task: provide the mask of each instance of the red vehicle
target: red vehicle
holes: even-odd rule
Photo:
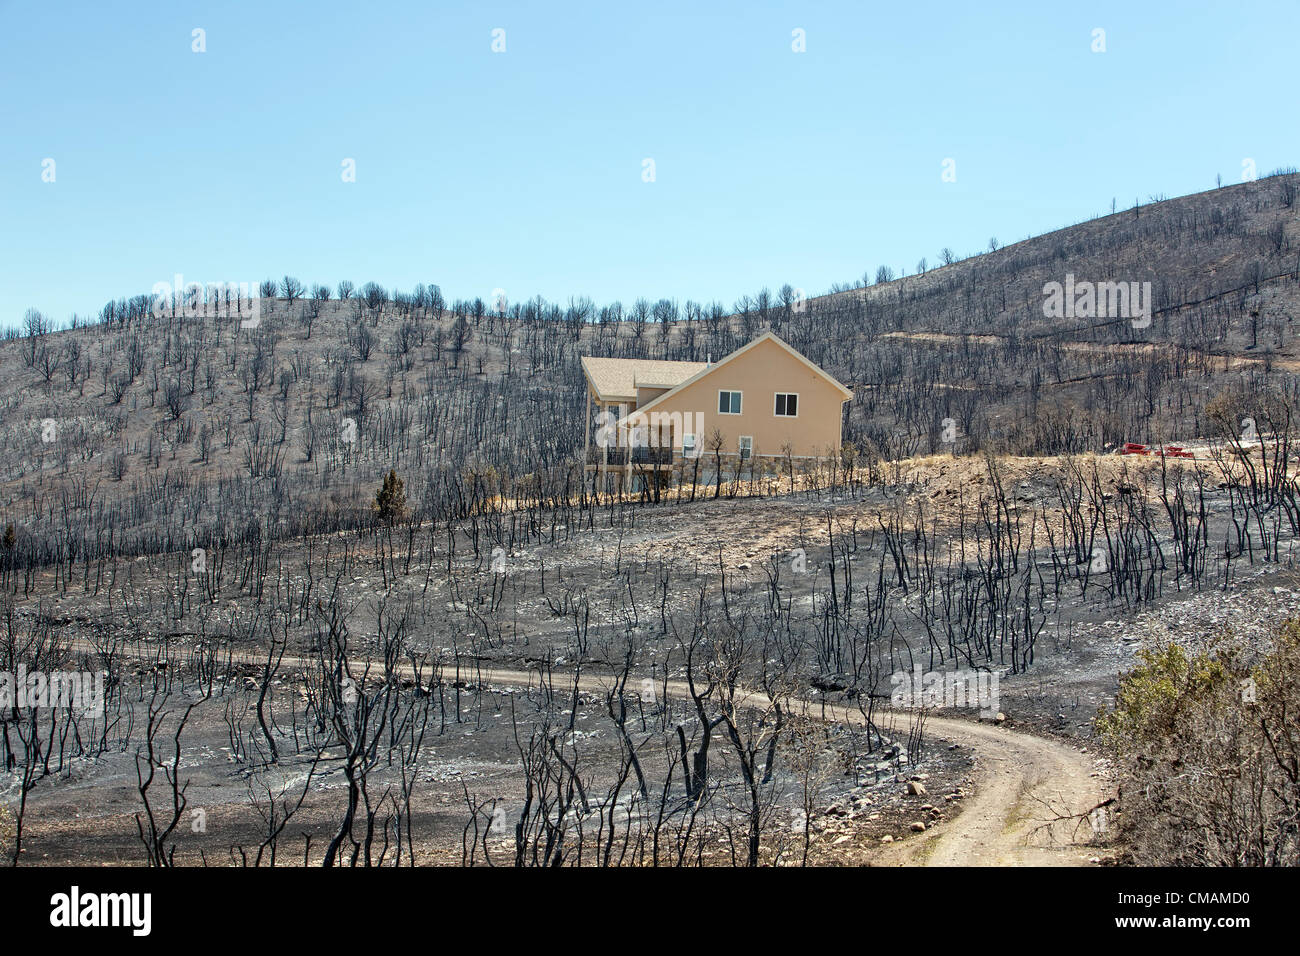
[[[1194,453],[1186,450],[1181,446],[1165,446],[1161,448],[1151,448],[1143,444],[1129,442],[1123,445],[1119,453],[1123,455],[1136,455],[1149,456],[1153,454],[1163,457],[1172,457],[1188,459],[1194,459]]]

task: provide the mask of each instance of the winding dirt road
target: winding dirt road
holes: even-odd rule
[[[1088,820],[1060,821],[1059,817],[1087,812],[1103,800],[1103,787],[1089,755],[1064,743],[991,724],[928,715],[925,725],[927,734],[975,750],[974,793],[965,799],[957,817],[882,849],[874,863],[885,866],[991,866],[1024,865],[1059,866],[1087,865],[1097,851],[1086,844],[1094,832]],[[491,684],[529,686],[539,683],[537,673],[484,667],[482,679]],[[865,718],[855,709],[818,704],[818,711],[833,720],[863,726]],[[578,688],[590,692],[603,692],[611,683],[605,674],[581,677]],[[687,684],[671,680],[666,687],[670,697],[689,698]]]
[[[992,724],[930,715],[925,719],[926,734],[974,750],[974,793],[964,799],[959,815],[881,849],[873,864],[885,866],[996,866],[1019,865],[1063,866],[1086,865],[1097,852],[1086,844],[1094,832],[1088,820],[1061,821],[1062,817],[1085,813],[1103,800],[1103,786],[1089,754],[1061,742]],[[530,687],[540,685],[540,672],[482,666],[462,677],[489,685]],[[817,702],[816,713],[834,721],[863,726],[866,720],[858,710]],[[579,690],[602,693],[612,685],[610,674],[586,674],[579,679]],[[685,681],[668,681],[666,691],[671,697],[690,699]],[[280,665],[310,667],[315,662],[307,658],[285,656]],[[231,659],[260,666],[265,659],[237,652]],[[563,686],[569,675],[553,673],[555,684]],[[78,639],[71,644],[93,651],[89,643]],[[398,672],[413,675],[408,665],[399,665]]]

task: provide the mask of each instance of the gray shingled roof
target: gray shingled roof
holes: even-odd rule
[[[674,387],[708,367],[708,363],[698,362],[592,357],[582,357],[581,361],[586,374],[600,399],[608,401],[635,399],[637,387]]]

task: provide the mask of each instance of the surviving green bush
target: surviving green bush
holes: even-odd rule
[[[1119,834],[1128,862],[1144,865],[1294,866],[1300,859],[1300,621],[1290,620],[1280,629],[1271,648],[1261,656],[1233,644],[1229,634],[1205,650],[1192,653],[1175,643],[1141,651],[1139,665],[1122,678],[1114,707],[1100,714],[1097,727],[1117,763],[1120,775]]]

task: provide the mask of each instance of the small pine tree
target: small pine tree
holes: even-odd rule
[[[387,524],[391,524],[406,516],[406,501],[404,491],[404,484],[401,479],[396,477],[395,470],[391,469],[383,481],[382,487],[376,494],[375,506],[379,520]]]
[[[3,546],[6,551],[12,551],[16,542],[16,535],[14,527],[12,523],[7,525],[3,538]]]

